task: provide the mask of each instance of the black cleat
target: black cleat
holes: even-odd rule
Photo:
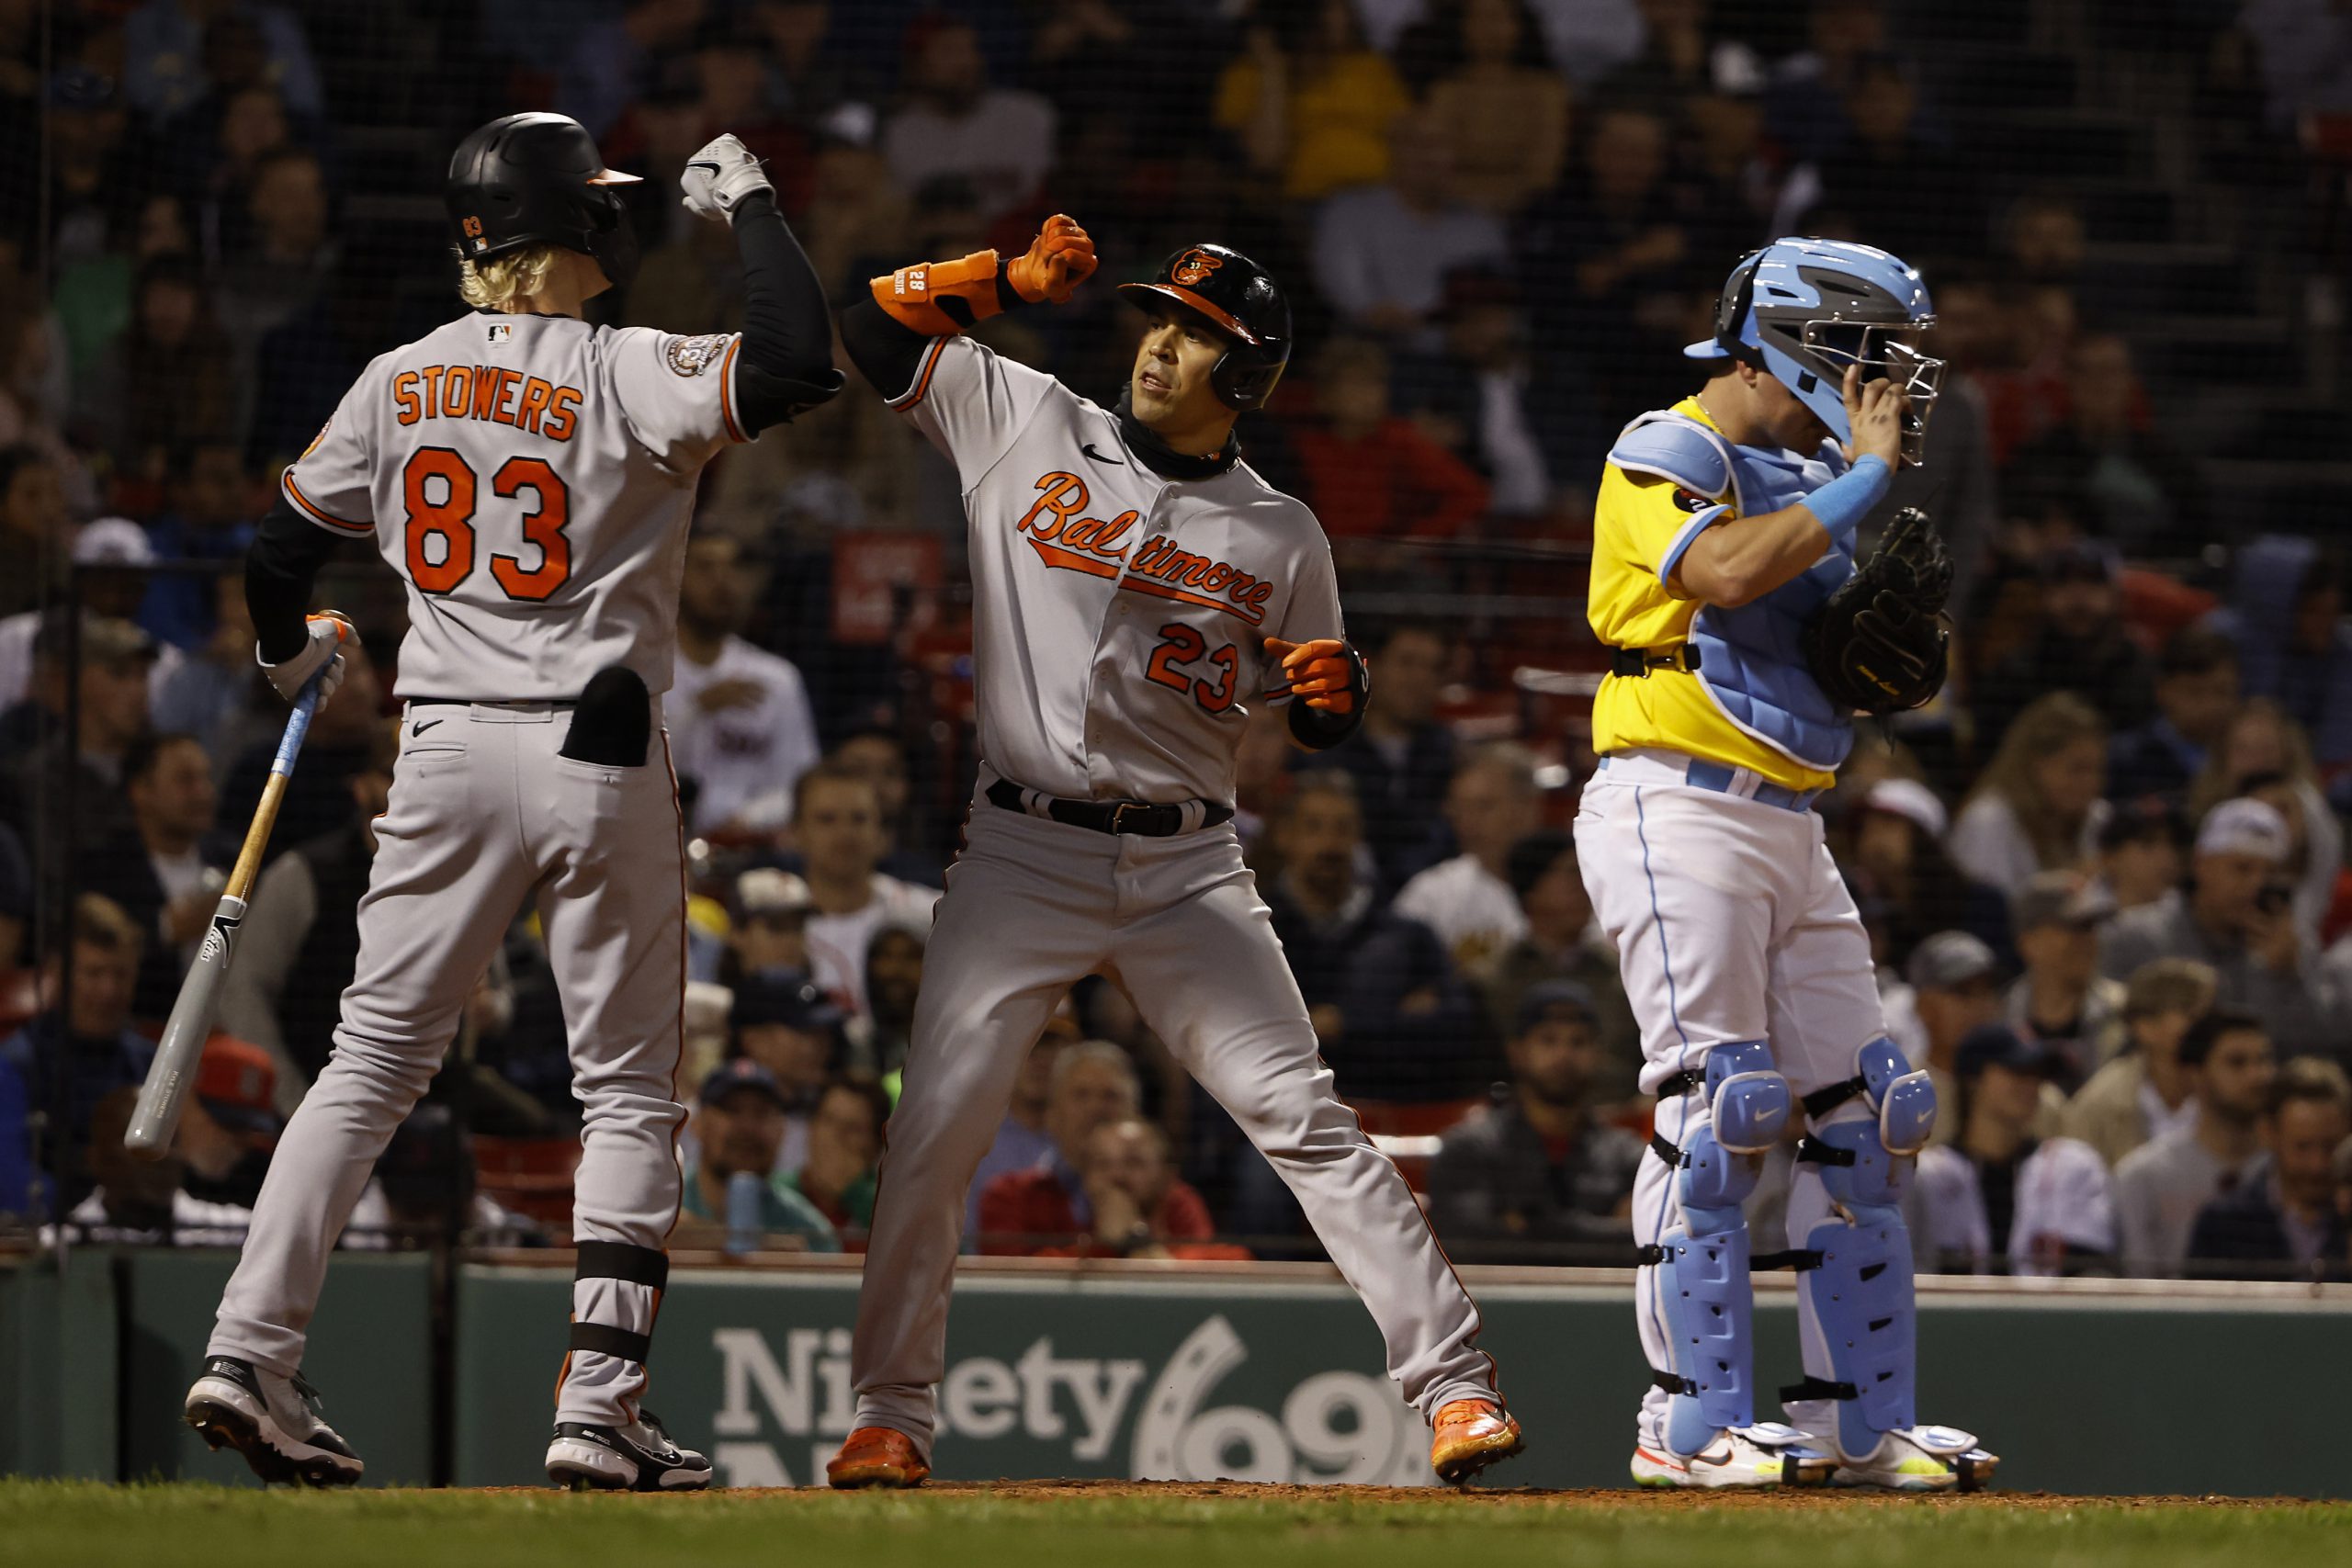
[[[565,1421],[557,1425],[545,1461],[549,1480],[573,1490],[619,1490],[647,1492],[706,1489],[711,1484],[713,1468],[705,1454],[675,1445],[650,1412],[640,1412],[639,1420],[622,1427]]]
[[[209,1357],[203,1373],[190,1388],[184,1402],[184,1417],[215,1451],[226,1446],[237,1450],[264,1483],[321,1487],[352,1485],[361,1478],[365,1466],[349,1446],[321,1416],[317,1391],[300,1377],[281,1378],[238,1358]]]

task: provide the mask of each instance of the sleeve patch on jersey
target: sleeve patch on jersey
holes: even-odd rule
[[[673,372],[682,377],[700,376],[722,359],[733,334],[724,333],[670,338],[665,346],[665,359]]]
[[[332,417],[328,421],[322,423],[310,443],[302,451],[297,460],[298,462],[308,457],[318,449],[327,436],[332,424]]]
[[[1673,493],[1674,503],[1684,512],[1694,513],[1716,507],[1719,503],[1687,488],[1677,486]]]

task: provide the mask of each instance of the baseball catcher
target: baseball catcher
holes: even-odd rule
[[[1942,367],[1918,347],[1933,309],[1919,272],[1883,251],[1847,242],[1787,237],[1744,258],[1724,284],[1713,337],[1685,350],[1707,376],[1694,395],[1628,423],[1611,450],[1597,503],[1589,615],[1613,660],[1592,712],[1601,771],[1585,789],[1575,830],[1582,870],[1643,1030],[1643,1088],[1657,1094],[1656,1134],[1634,1191],[1638,1329],[1654,1383],[1637,1414],[1632,1476],[1645,1486],[1716,1488],[1828,1483],[1928,1493],[1987,1485],[1998,1461],[1966,1432],[1920,1422],[1916,1407],[1915,1300],[1901,1197],[1936,1122],[1936,1084],[1889,1036],[1864,929],[1811,808],[1851,749],[1855,714],[1912,709],[1934,695],[1945,675],[1950,564],[1924,514],[1904,513],[1866,565],[1855,559],[1860,525],[1885,499],[1896,465],[1919,462]],[[1785,1422],[1759,1418],[1750,1269],[1794,1269],[1804,1377],[1779,1389]],[[1745,1205],[1785,1130],[1803,1118],[1782,1247],[1751,1248]]]

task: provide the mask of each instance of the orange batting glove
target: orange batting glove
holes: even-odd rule
[[[1049,217],[1027,253],[1007,264],[1004,274],[1017,294],[1031,303],[1045,301],[1058,304],[1069,301],[1078,286],[1094,272],[1098,264],[1092,241],[1075,220],[1063,213]]]
[[[1268,691],[1269,698],[1288,694],[1317,709],[1343,715],[1354,712],[1353,667],[1342,639],[1320,638],[1296,644],[1269,636],[1262,644],[1267,654],[1279,660],[1286,684]]]

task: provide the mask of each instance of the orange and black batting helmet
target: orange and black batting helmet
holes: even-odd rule
[[[1151,308],[1154,295],[1170,301],[1197,316],[1231,344],[1212,370],[1211,385],[1222,402],[1238,411],[1262,407],[1284,370],[1292,349],[1292,317],[1285,296],[1268,272],[1246,255],[1222,245],[1204,243],[1171,254],[1150,282],[1121,285],[1122,295],[1139,308]]]

